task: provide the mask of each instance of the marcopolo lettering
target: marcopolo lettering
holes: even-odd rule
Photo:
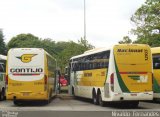
[[[127,52],[127,49],[118,49],[117,52]]]
[[[12,73],[39,73],[43,72],[43,69],[41,68],[11,68],[10,71]]]

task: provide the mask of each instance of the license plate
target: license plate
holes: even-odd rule
[[[23,93],[23,96],[29,96],[29,93],[25,92],[27,93]]]
[[[131,96],[137,96],[137,94],[131,94]]]

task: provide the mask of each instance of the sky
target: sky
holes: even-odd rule
[[[5,38],[5,43],[9,42],[11,38],[19,34],[24,33],[30,33],[41,38],[50,38],[57,42],[60,41],[71,41],[78,42],[79,39],[84,36],[84,0],[0,0],[0,27],[3,31]],[[128,35],[130,29],[134,27],[133,23],[131,23],[130,18],[135,12],[145,1],[145,0],[86,0],[86,38],[88,42],[96,47],[102,47],[111,46],[118,43],[118,41],[122,40],[124,36]]]

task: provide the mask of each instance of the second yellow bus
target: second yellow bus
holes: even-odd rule
[[[83,54],[77,56],[71,57],[69,66],[70,72],[69,74],[70,78],[70,89],[73,95],[92,99],[94,104],[100,104],[102,107],[104,104],[104,102],[117,102],[115,101],[123,102],[127,102],[128,105],[135,107],[138,107],[139,101],[144,100],[153,100],[152,81],[152,61],[151,50],[148,45],[138,44],[132,44],[130,45],[126,44],[114,45],[112,49],[97,49],[88,51]]]
[[[153,47],[155,48],[151,48],[153,61],[153,87],[154,95],[154,99],[159,100],[160,98],[160,47]]]

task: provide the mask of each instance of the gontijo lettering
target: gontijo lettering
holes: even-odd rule
[[[43,69],[41,68],[11,68],[10,71],[12,73],[34,73],[39,72],[37,73],[43,72]]]

